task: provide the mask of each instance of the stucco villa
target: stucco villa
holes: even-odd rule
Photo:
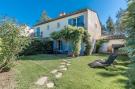
[[[52,32],[61,30],[66,26],[70,25],[80,27],[84,27],[87,31],[88,29],[88,31],[91,36],[91,40],[93,41],[99,39],[101,36],[101,27],[99,19],[97,13],[89,9],[81,9],[83,10],[79,10],[71,13],[65,14],[67,13],[60,13],[59,17],[49,20],[48,21],[36,24],[33,28],[34,28],[35,36],[36,37],[46,38],[50,37],[50,35]],[[63,41],[65,40],[60,40],[58,41],[53,41],[53,49],[56,49],[60,52],[67,52],[71,51],[71,47],[72,47],[70,43],[68,42]],[[84,45],[82,42],[81,53],[83,53],[84,49]],[[57,47],[56,45],[57,43]]]

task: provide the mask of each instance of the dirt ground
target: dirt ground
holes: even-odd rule
[[[12,70],[8,72],[0,73],[0,89],[15,89],[15,85],[14,76],[14,72]]]

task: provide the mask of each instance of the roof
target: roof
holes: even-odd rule
[[[125,39],[125,35],[110,35],[108,36],[104,36],[100,39],[110,40],[117,39]]]
[[[42,22],[35,25],[33,26],[37,26],[40,25],[54,21],[60,19],[70,16],[81,13],[88,11],[90,9],[82,9],[68,14],[65,14],[67,15],[56,17],[58,18],[51,19],[47,21]],[[93,10],[93,12],[94,12],[94,11]]]

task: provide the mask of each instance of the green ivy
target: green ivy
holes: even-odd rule
[[[51,34],[51,36],[54,40],[58,40],[63,39],[67,41],[71,41],[73,46],[73,55],[75,56],[79,56],[80,55],[81,45],[81,44],[83,37],[87,37],[83,35],[87,34],[85,33],[89,33],[84,31],[86,30],[82,27],[78,27],[68,26],[66,27],[60,31],[54,32]],[[89,41],[90,37],[89,36],[85,39],[86,44],[87,43],[89,44],[86,46],[86,50],[88,48],[89,49],[88,45],[90,45],[90,42],[88,41],[86,41],[87,38]],[[89,37],[89,39],[88,38]]]
[[[85,50],[84,54],[86,55],[90,55],[91,46],[90,35],[85,29],[83,37],[83,42],[87,45],[85,46]]]

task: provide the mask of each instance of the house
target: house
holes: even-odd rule
[[[23,25],[21,26],[23,30],[22,31],[21,33],[22,35],[28,37],[26,36],[34,37],[34,29],[32,29],[28,26],[27,25]]]
[[[99,19],[97,13],[89,9],[81,9],[83,10],[79,10],[72,13],[67,14],[65,13],[60,13],[59,17],[49,20],[48,21],[39,23],[34,26],[35,37],[48,38],[52,32],[61,30],[66,26],[70,25],[80,27],[84,27],[87,31],[88,29],[88,31],[91,36],[91,40],[95,40],[100,38],[101,36],[101,27]],[[69,51],[68,52],[72,50],[71,48],[72,48],[71,44],[68,42],[63,41],[65,40],[60,40],[58,41],[53,41],[53,49],[56,49],[61,52],[65,52]],[[84,45],[82,42],[82,46],[81,50],[82,54],[83,52],[85,48],[84,49]],[[56,45],[57,43],[57,47]]]
[[[114,48],[119,48],[124,47],[126,41],[125,40],[125,35],[110,35],[106,36],[103,36],[99,39],[102,40],[107,40],[101,44],[99,45],[101,45],[98,51],[101,53],[112,53],[114,50]],[[125,52],[121,52],[120,54],[125,54]]]

